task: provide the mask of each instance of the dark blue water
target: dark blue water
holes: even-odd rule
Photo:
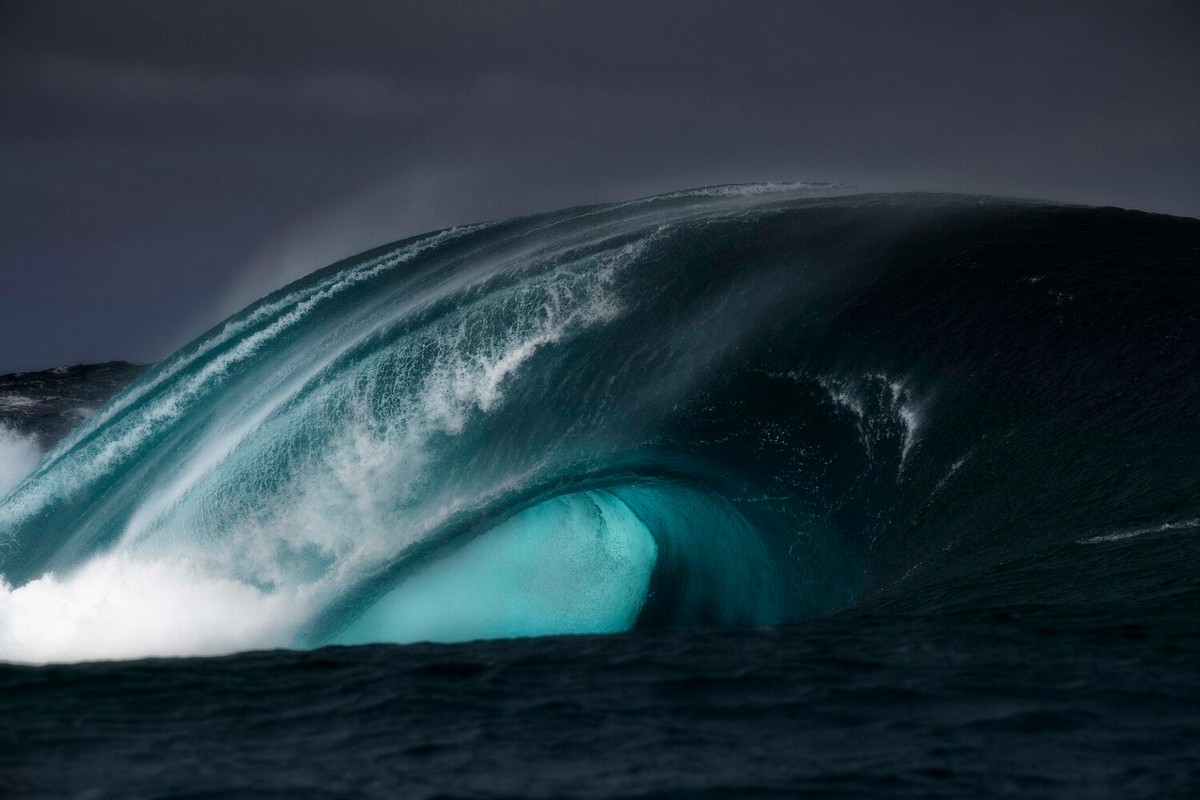
[[[579,797],[1189,797],[1200,783],[1200,650],[1196,634],[1131,625],[1080,629],[1077,620],[901,618],[862,613],[766,631],[714,630],[443,645],[375,646],[190,659],[31,668],[0,667],[6,718],[0,728],[0,773],[11,797],[400,797],[422,798]]]
[[[49,666],[0,666],[0,779],[13,796],[175,797],[1142,796],[1191,796],[1200,784],[1200,450],[1200,221],[1129,212],[954,196],[846,194],[815,187],[730,187],[458,229],[400,243],[332,266],[253,305],[148,372],[64,439],[0,505],[0,658]]]

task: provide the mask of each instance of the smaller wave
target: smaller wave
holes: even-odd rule
[[[1160,525],[1125,530],[1079,539],[1078,544],[1094,544],[1124,540],[1155,533],[1168,533],[1185,530],[1200,528],[1200,517],[1186,520],[1167,522]]]

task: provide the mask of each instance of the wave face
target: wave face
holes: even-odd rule
[[[0,659],[31,661],[210,653],[334,643],[434,641],[697,625],[775,625],[850,606],[919,613],[1026,605],[1092,609],[1119,603],[1166,609],[1197,598],[1194,522],[1200,515],[1197,484],[1200,222],[1128,212],[933,195],[849,195],[826,187],[730,186],[441,231],[369,252],[319,271],[245,309],[149,371],[66,437],[0,505]]]

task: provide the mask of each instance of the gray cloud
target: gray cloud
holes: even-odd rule
[[[289,106],[301,111],[362,116],[391,116],[399,107],[409,114],[427,112],[442,104],[444,96],[418,87],[405,87],[389,76],[344,71],[304,72],[283,75],[212,71],[163,65],[130,64],[59,54],[34,55],[29,71],[32,85],[49,94],[65,96],[66,101],[136,104],[191,105],[208,114],[215,111],[236,112],[248,106],[284,108]]]

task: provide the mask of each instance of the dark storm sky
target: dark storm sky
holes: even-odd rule
[[[719,182],[762,180],[831,180],[878,188],[939,189],[1033,196],[1200,216],[1200,3],[734,2],[584,3],[251,2],[0,2],[0,372],[106,359],[156,360],[242,304],[291,278],[371,246],[434,227]]]

